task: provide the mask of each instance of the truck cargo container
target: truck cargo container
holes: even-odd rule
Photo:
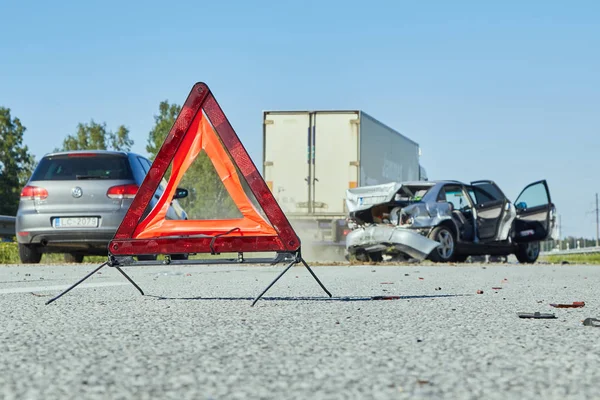
[[[345,197],[348,188],[392,182],[427,179],[425,173],[419,162],[420,150],[418,143],[410,139],[361,110],[332,110],[326,111],[263,111],[263,177],[289,220],[300,230],[307,229],[313,232],[315,241],[320,244],[344,244],[344,230],[347,213]]]

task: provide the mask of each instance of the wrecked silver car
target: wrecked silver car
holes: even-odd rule
[[[513,204],[493,181],[485,180],[466,184],[458,181],[416,182],[392,183],[348,189],[346,201],[349,212],[348,225],[351,231],[346,238],[347,256],[363,261],[382,261],[384,256],[390,256],[394,259],[428,259],[439,262],[462,262],[472,255],[484,255],[507,256],[513,253],[521,263],[534,263],[540,254],[540,242],[550,238],[557,239],[556,209],[551,200],[547,182],[543,180],[528,185]]]

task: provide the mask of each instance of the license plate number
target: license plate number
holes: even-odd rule
[[[65,217],[63,218],[55,218],[53,222],[55,228],[61,228],[82,227],[98,227],[98,217]]]

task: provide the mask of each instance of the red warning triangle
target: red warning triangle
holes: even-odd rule
[[[197,82],[192,89],[124,218],[108,247],[110,255],[119,255],[198,253],[255,252],[279,251],[294,252],[300,249],[300,240],[292,227],[206,84]],[[200,220],[170,220],[165,218],[179,183],[187,170],[201,151],[205,152],[222,182],[241,214],[241,218]],[[157,203],[150,212],[144,215],[169,166],[171,170],[167,185]],[[242,182],[246,184],[262,211],[257,209],[245,191]]]

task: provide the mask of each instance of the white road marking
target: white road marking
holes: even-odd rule
[[[70,285],[60,285],[55,286],[46,286],[26,287],[8,288],[4,289],[0,289],[0,294],[26,293],[31,292],[36,292],[60,290],[64,290],[70,287]],[[81,288],[92,288],[114,286],[119,286],[128,285],[131,283],[125,282],[106,282],[102,283],[94,283],[82,284],[76,287],[74,290]]]

